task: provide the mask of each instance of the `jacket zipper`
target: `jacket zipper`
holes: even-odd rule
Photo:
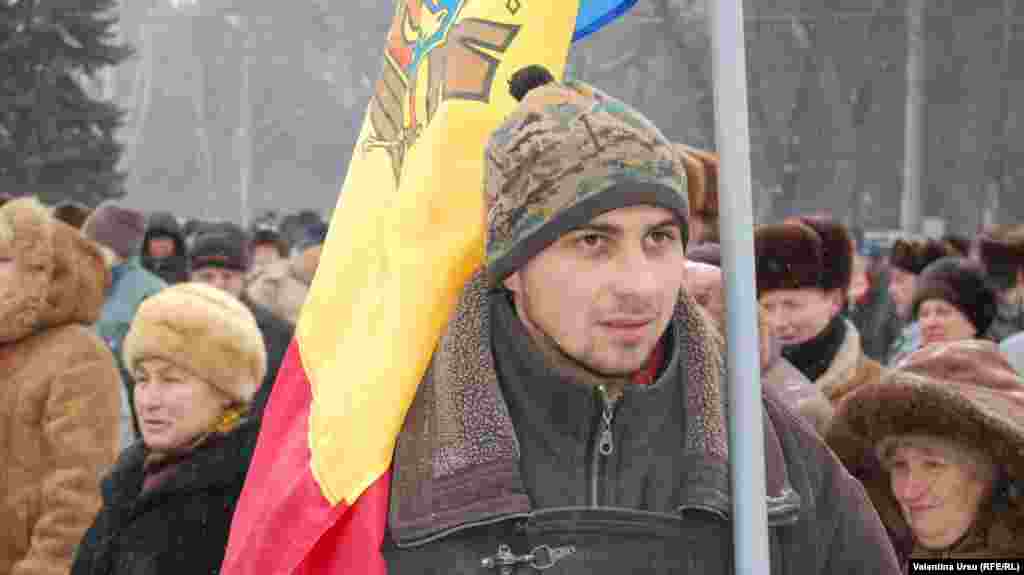
[[[606,458],[614,452],[614,440],[612,428],[617,400],[609,399],[606,387],[602,383],[596,389],[602,404],[602,409],[591,456],[591,472],[590,507],[595,508],[600,507],[599,492],[602,465]]]

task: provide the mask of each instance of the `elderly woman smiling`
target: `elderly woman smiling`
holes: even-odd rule
[[[864,387],[847,398],[836,414],[826,439],[851,472],[862,480],[903,559],[930,557],[965,558],[1024,557],[1024,503],[1019,485],[1024,474],[1024,383],[993,342],[978,339],[934,344],[914,353],[884,378],[881,385]]]
[[[249,404],[267,366],[262,337],[253,316],[241,302],[214,287],[187,282],[168,288],[142,302],[123,344],[125,360],[135,379],[134,399],[143,441],[125,450],[103,485],[103,507],[80,546],[71,573],[75,575],[103,575],[147,573],[217,573],[223,559],[232,515],[241,490],[257,436],[258,423],[248,415]]]

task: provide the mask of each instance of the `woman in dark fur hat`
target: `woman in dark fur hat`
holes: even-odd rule
[[[865,355],[858,329],[842,315],[852,277],[853,242],[846,228],[836,221],[822,217],[807,217],[759,227],[755,232],[755,249],[757,261],[757,290],[759,302],[782,346],[782,355],[816,386],[834,406],[855,388],[877,382],[883,368]]]
[[[924,269],[917,281],[913,299],[913,317],[921,327],[922,345],[982,337],[990,327],[996,315],[996,294],[989,284],[981,265],[966,259],[953,257],[937,260]]]
[[[879,385],[860,388],[836,412],[827,441],[850,471],[864,483],[904,562],[911,558],[1024,558],[1024,501],[1020,487],[1024,472],[1024,382],[992,341],[965,340],[930,345],[909,356],[899,369],[892,370]]]

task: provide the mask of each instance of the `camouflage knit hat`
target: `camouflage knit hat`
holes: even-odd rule
[[[495,286],[564,234],[609,211],[628,206],[644,204],[662,207],[677,213],[685,246],[688,227],[687,181],[684,164],[677,150],[644,116],[623,103],[587,85],[575,81],[556,83],[546,69],[533,65],[514,74],[511,81],[511,91],[522,103],[492,135],[486,149],[485,198],[487,213],[486,253],[488,277]]]

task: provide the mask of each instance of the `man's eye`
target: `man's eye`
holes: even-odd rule
[[[597,234],[585,234],[577,237],[577,243],[584,248],[593,249],[601,247],[606,244],[606,238]]]
[[[660,230],[652,232],[650,236],[653,241],[658,244],[661,244],[673,242],[676,240],[676,234],[670,231]]]

